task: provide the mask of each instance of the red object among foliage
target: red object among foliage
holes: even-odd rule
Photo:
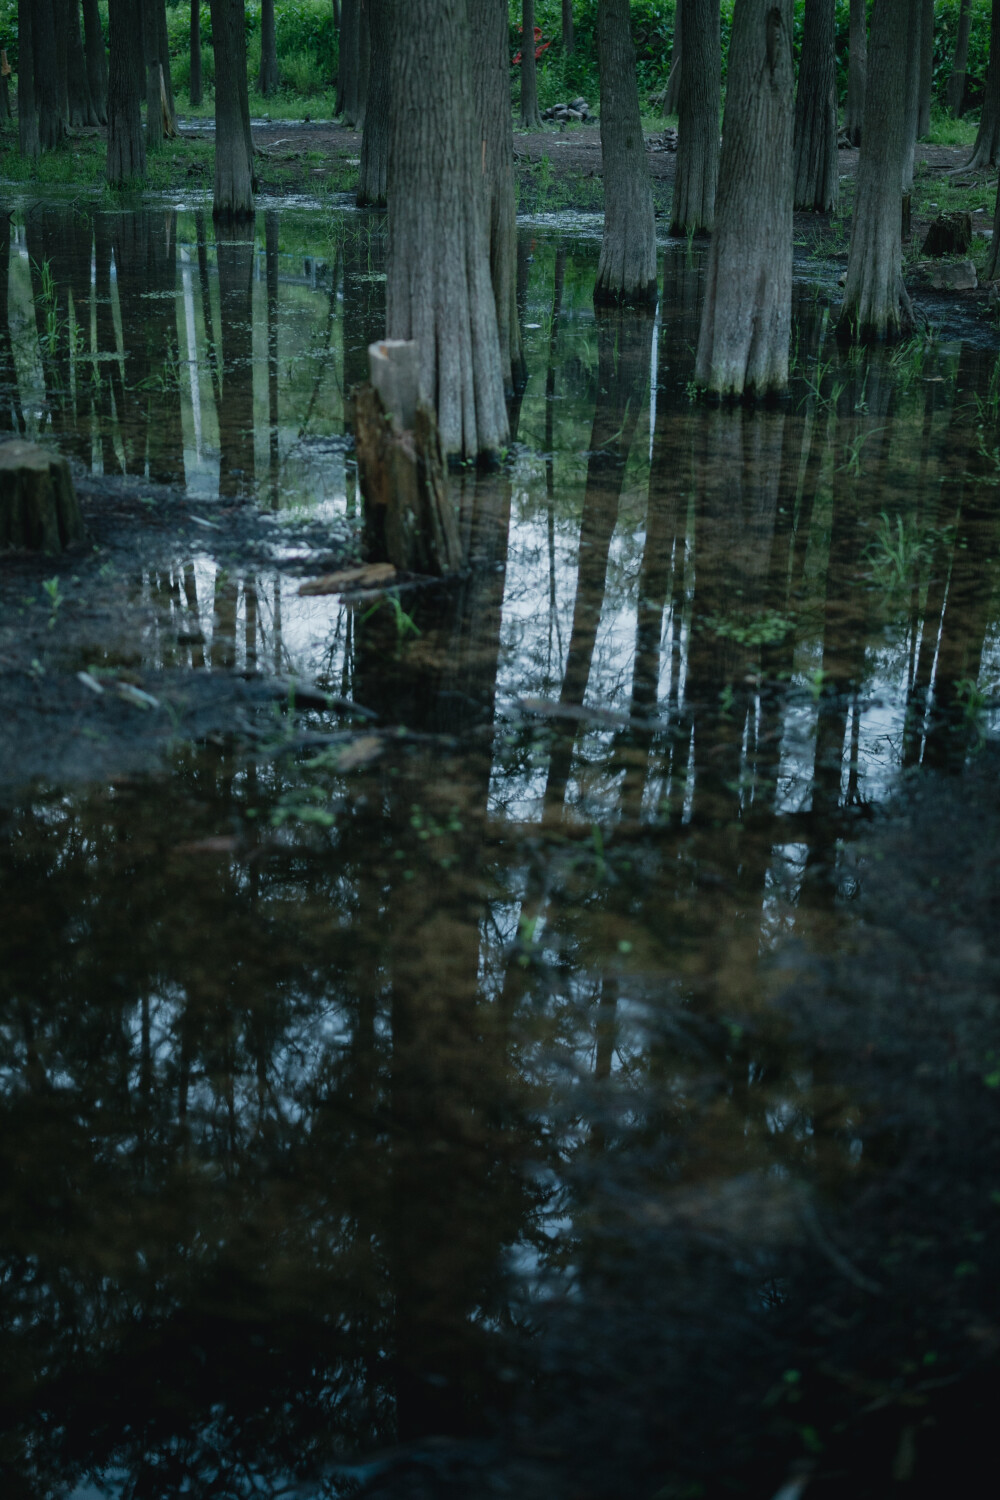
[[[541,43],[541,45],[536,45],[535,52],[536,60],[540,58],[543,53],[551,44],[551,40],[546,42],[541,42],[542,34],[542,29],[537,26],[534,29],[534,39],[536,44]],[[512,58],[512,65],[517,65],[521,63],[522,59],[522,52],[520,51]]]

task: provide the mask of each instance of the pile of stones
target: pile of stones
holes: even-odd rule
[[[583,97],[577,97],[570,104],[562,103],[553,105],[542,112],[542,119],[564,122],[571,121],[580,122],[588,120],[590,111],[588,102]]]

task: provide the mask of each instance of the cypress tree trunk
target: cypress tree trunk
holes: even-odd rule
[[[368,79],[368,96],[363,132],[357,201],[360,206],[382,206],[386,203],[391,101],[389,87],[390,49],[390,24],[389,7],[393,0],[368,0],[368,20],[370,57]]]
[[[19,57],[17,87],[19,145],[21,155],[30,160],[36,160],[40,154],[37,107],[35,98],[34,79],[33,0],[18,0]]]
[[[390,90],[394,102],[388,185],[387,337],[418,341],[422,397],[436,409],[444,451],[470,458],[504,447],[508,435],[494,297],[490,277],[488,239],[482,203],[481,143],[476,139],[466,0],[408,0],[405,19],[393,8]],[[444,35],[451,40],[448,50],[439,45]],[[426,98],[436,101],[431,112],[424,106]]]
[[[906,96],[905,137],[906,147],[902,177],[902,191],[907,194],[912,189],[914,173],[919,104],[921,40],[921,28],[923,0],[911,0],[909,11],[909,26],[906,36]]]
[[[566,56],[572,55],[574,50],[574,31],[573,0],[562,0],[562,37],[563,49]]]
[[[40,146],[43,151],[51,149],[58,145],[64,134],[64,124],[59,107],[59,84],[53,0],[34,0],[33,50],[34,54],[35,94],[38,107],[38,127]]]
[[[201,105],[202,100],[202,68],[200,18],[201,0],[190,0],[190,53],[189,98],[191,106]]]
[[[87,74],[92,106],[99,124],[107,124],[108,69],[106,49],[97,0],[83,0],[84,43]]]
[[[542,125],[538,102],[534,31],[535,23],[534,0],[522,0],[521,93],[520,101],[521,123],[524,128],[529,129]]]
[[[876,0],[873,12],[862,143],[857,178],[854,215],[844,300],[840,317],[840,331],[856,340],[893,338],[909,331],[913,318],[902,278],[901,227],[901,186],[906,149],[908,50],[899,45],[899,38],[906,35],[916,0]]]
[[[675,7],[674,24],[670,65],[663,103],[663,115],[668,116],[679,114],[681,68],[683,55],[682,42],[682,33],[683,21],[682,16],[683,0],[678,0]]]
[[[954,116],[959,117],[964,113],[964,101],[971,23],[971,0],[961,0],[952,69],[947,86],[947,105]]]
[[[68,117],[70,126],[87,126],[99,123],[91,97],[81,26],[81,15],[80,0],[68,0],[65,10],[65,22],[67,30],[67,69]]]
[[[367,107],[370,67],[370,35],[369,12],[370,0],[359,0],[358,62],[357,107],[355,126],[358,130],[363,129]]]
[[[156,8],[157,33],[159,38],[158,49],[163,78],[163,83],[166,101],[166,111],[167,119],[165,125],[166,133],[172,137],[176,134],[176,105],[172,82],[170,63],[170,48],[166,17],[166,0],[157,0]]]
[[[357,123],[359,106],[358,94],[360,21],[360,0],[343,0],[341,16],[336,113],[344,118],[346,123],[353,126]]]
[[[930,121],[933,86],[934,22],[935,0],[923,0],[921,17],[920,62],[918,101],[917,138],[921,138],[927,135],[930,129]]]
[[[597,44],[601,99],[600,121],[605,201],[604,230],[594,295],[596,303],[655,303],[657,289],[655,232],[652,198],[639,110],[634,49],[631,34],[628,0],[599,0],[597,18]]]
[[[253,194],[256,188],[250,127],[246,59],[246,38],[243,0],[211,0],[211,8],[215,61],[215,117],[216,127],[213,214],[225,218],[253,217]]]
[[[1000,142],[1000,0],[993,0],[991,11],[991,31],[987,77],[979,127],[973,152],[966,169],[979,169],[996,164]]]
[[[156,12],[157,0],[143,0],[143,42],[145,69],[146,141],[147,154],[154,152],[162,146],[164,136],[160,94],[159,47]]]
[[[524,385],[524,369],[517,299],[517,247],[516,202],[513,171],[513,143],[508,40],[508,16],[506,0],[469,0],[469,11],[473,96],[478,105],[477,137],[481,142],[486,221],[489,237],[490,268],[495,300],[503,379],[508,394]]]
[[[834,0],[805,0],[804,29],[796,97],[795,122],[794,207],[808,211],[829,212],[837,205],[839,186],[838,168]]]
[[[58,111],[64,134],[69,122],[69,104],[67,79],[69,8],[70,0],[51,0],[53,22],[55,29],[55,68]]]
[[[845,131],[852,146],[859,146],[861,138],[867,71],[867,0],[850,0],[848,86],[845,117]]]
[[[141,19],[139,0],[109,0],[110,58],[108,96],[107,179],[112,186],[123,186],[145,179],[146,163],[138,83],[141,70]]]
[[[714,225],[719,159],[719,120],[721,96],[720,0],[679,0],[677,15],[683,14],[684,34],[688,41],[681,54],[680,67],[678,149],[670,231],[671,235],[710,232]]]
[[[792,237],[792,149],[794,73],[792,53],[792,0],[736,0],[731,40],[715,228],[710,251],[695,371],[697,385],[722,396],[763,395],[785,389],[787,382],[791,310]]]
[[[261,17],[261,55],[258,79],[258,87],[261,94],[267,98],[276,93],[279,85],[278,65],[276,43],[276,29],[274,0],[262,0]]]

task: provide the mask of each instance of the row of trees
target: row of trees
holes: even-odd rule
[[[504,400],[522,377],[514,273],[515,209],[507,0],[342,0],[340,94],[348,121],[364,119],[359,202],[389,205],[387,335],[418,340],[425,396],[436,405],[446,449],[469,458],[504,447],[509,434]],[[722,143],[717,130],[721,95],[720,0],[679,0],[679,139],[672,230],[679,234],[711,233],[696,378],[705,389],[723,396],[770,395],[786,385],[791,321],[792,207],[828,212],[837,203],[837,124],[833,0],[807,0],[796,94],[791,0],[735,0]],[[928,99],[933,0],[874,0],[868,38],[862,0],[856,6],[849,126],[862,136],[852,240],[841,326],[851,338],[895,336],[909,326],[910,310],[901,270],[901,198],[911,183],[922,102]],[[656,302],[656,235],[636,80],[629,0],[597,0],[605,229],[594,299],[600,302]],[[171,128],[163,0],[110,0],[111,57],[107,107],[109,181],[125,183],[143,176],[146,150]],[[211,0],[216,53],[215,215],[234,219],[252,214],[255,185],[246,72],[246,25],[242,0]],[[20,0],[34,42],[34,98],[22,69],[21,132],[50,145],[63,117],[58,82],[74,73],[66,55],[60,63],[47,17],[74,0]],[[1000,143],[1000,0],[994,0],[991,64],[974,164],[995,162]],[[524,35],[533,36],[534,0],[523,0]],[[863,124],[851,119],[863,86]],[[534,62],[533,47],[523,49],[527,77]],[[139,107],[145,93],[147,121],[144,140]],[[263,30],[273,36],[273,0]]]

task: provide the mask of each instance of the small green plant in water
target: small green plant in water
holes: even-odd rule
[[[898,514],[893,521],[884,509],[880,514],[874,539],[864,553],[871,565],[873,580],[882,590],[892,593],[909,586],[917,569],[927,556],[927,544],[913,525]]]
[[[794,617],[774,611],[766,611],[749,621],[736,620],[725,616],[707,616],[703,624],[717,636],[747,646],[779,644],[794,627]]]
[[[55,627],[59,609],[64,601],[60,589],[59,577],[55,576],[50,579],[44,580],[42,586],[50,605],[50,614],[48,624],[50,630]]]
[[[379,599],[372,606],[362,617],[362,622],[369,620],[387,602],[393,611],[398,640],[404,640],[408,635],[421,636],[421,631],[413,619],[403,608],[397,595],[393,594],[388,594]]]

